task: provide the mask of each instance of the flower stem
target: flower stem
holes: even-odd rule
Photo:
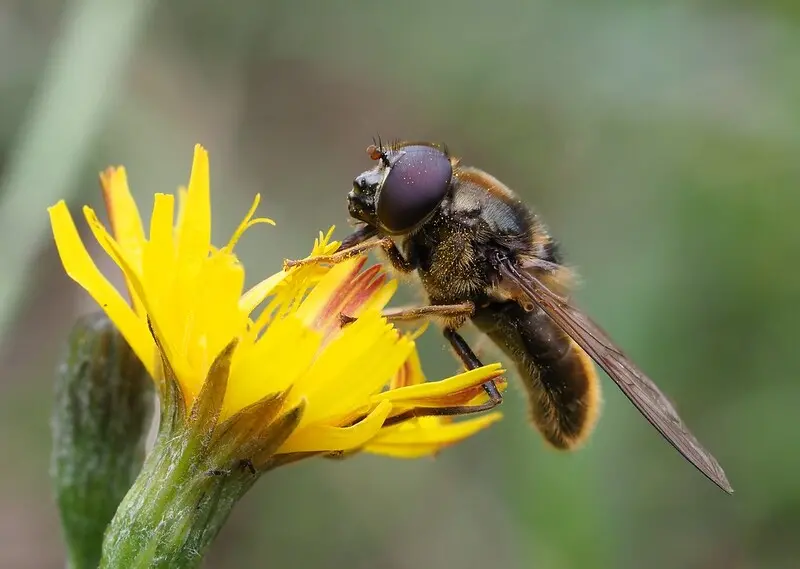
[[[246,468],[240,467],[225,470],[212,466],[205,460],[198,460],[198,434],[185,431],[178,437],[163,431],[147,459],[140,475],[121,504],[105,535],[100,568],[191,568],[199,566],[208,547],[216,536],[238,500],[251,487],[258,477]]]

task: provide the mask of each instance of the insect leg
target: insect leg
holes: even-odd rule
[[[349,258],[378,247],[387,248],[390,244],[393,245],[388,238],[383,238],[375,241],[367,241],[359,243],[347,249],[341,250],[329,255],[323,255],[296,260],[290,260],[288,259],[284,261],[284,271],[296,267],[306,265],[313,265],[326,263],[335,264],[342,262]]]
[[[382,316],[386,318],[388,322],[413,322],[421,320],[427,320],[430,318],[440,318],[446,321],[449,325],[454,327],[454,321],[459,324],[474,313],[475,305],[469,301],[461,304],[445,305],[411,306],[399,307],[386,309],[382,312]],[[339,315],[343,326],[355,321],[357,318],[343,313]]]
[[[390,263],[395,270],[404,273],[409,273],[418,267],[418,261],[416,257],[412,255],[412,257],[407,259],[391,239],[382,239],[381,247],[382,247]]]
[[[492,409],[502,402],[502,397],[494,381],[490,380],[482,386],[490,398],[487,402],[478,405],[431,408],[415,408],[391,417],[384,422],[384,427],[399,423],[414,417],[433,416],[452,416],[476,413]],[[386,310],[383,314],[390,320],[406,322],[438,316],[450,320],[468,318],[474,311],[475,307],[473,303],[467,302],[462,304],[448,305],[435,305],[415,307],[404,307]],[[449,326],[444,331],[445,336],[454,348],[465,366],[470,370],[484,366],[464,340],[453,327]],[[357,318],[341,314],[342,325],[346,325],[353,322]]]
[[[309,258],[298,260],[284,260],[284,270],[299,266],[326,262],[335,263],[340,262],[351,256],[378,246],[380,246],[379,242],[366,243],[366,242],[377,234],[377,229],[367,225],[363,225],[357,229],[347,237],[343,239],[337,252],[331,255]]]
[[[384,237],[373,241],[369,240],[377,234],[376,229],[366,226],[361,228],[343,240],[342,245],[339,250],[330,255],[325,255],[297,260],[284,260],[284,270],[299,266],[326,263],[335,264],[343,261],[351,257],[379,247],[383,249],[390,263],[394,269],[404,273],[410,272],[418,267],[415,259],[406,259],[391,239]]]
[[[469,405],[433,408],[420,408],[412,409],[389,418],[384,423],[384,427],[399,423],[414,417],[431,416],[455,416],[483,412],[494,408],[502,402],[502,396],[493,379],[483,384],[483,388],[489,397],[488,401],[478,405]],[[453,328],[446,328],[444,334],[456,351],[464,364],[470,370],[478,368],[483,365],[464,340]]]
[[[367,225],[363,225],[341,241],[339,250],[340,252],[351,248],[362,243],[367,240],[373,237],[377,234],[377,229]]]
[[[238,460],[235,468],[241,471],[247,470],[250,474],[255,475],[256,473],[255,467],[250,459],[241,459]],[[220,468],[214,468],[206,471],[206,476],[212,477],[217,476],[230,476],[234,471],[233,467],[224,469]]]
[[[388,418],[384,421],[383,426],[387,427],[395,424],[400,423],[415,417],[436,416],[459,416],[487,411],[492,409],[502,402],[502,399],[495,400],[491,399],[479,405],[465,406],[458,406],[431,408],[417,408],[409,410]]]
[[[298,261],[285,261],[284,266],[289,267],[295,266],[299,264],[328,263],[334,264],[342,261],[352,256],[377,248],[382,248],[392,267],[396,270],[403,273],[408,273],[416,269],[418,264],[415,258],[407,259],[390,238],[385,237],[372,241],[364,241],[353,245],[347,249],[341,249],[332,255],[309,258]],[[351,239],[349,237],[344,240]]]
[[[232,470],[228,469],[211,469],[206,471],[205,475],[209,477],[213,477],[230,476]]]
[[[475,305],[471,302],[449,305],[435,305],[392,308],[384,310],[382,314],[391,322],[410,322],[426,319],[430,317],[437,317],[445,319],[464,318],[471,316],[475,309]]]
[[[482,362],[478,358],[461,335],[457,333],[455,329],[451,328],[445,328],[443,332],[445,337],[449,342],[467,369],[472,370],[483,366]],[[502,396],[493,380],[490,380],[482,386],[492,402],[499,404],[502,400]]]

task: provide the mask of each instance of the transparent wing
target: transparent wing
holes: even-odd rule
[[[601,328],[587,316],[551,291],[538,279],[527,271],[519,269],[510,259],[498,259],[496,265],[501,277],[543,310],[560,327],[606,372],[633,404],[673,447],[715,484],[728,493],[734,492],[722,468],[716,460],[698,441],[685,426],[670,401],[649,378],[630,361]]]

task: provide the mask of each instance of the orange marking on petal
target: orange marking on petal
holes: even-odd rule
[[[338,319],[343,307],[347,302],[351,295],[355,294],[362,275],[358,274],[366,261],[366,259],[359,259],[349,274],[344,277],[340,285],[328,300],[320,311],[314,323],[314,327],[321,331],[326,337],[339,324]]]
[[[338,312],[355,317],[359,315],[361,309],[372,297],[372,296],[384,286],[386,279],[386,275],[380,272],[380,267],[373,266],[359,276],[353,284],[353,292]]]

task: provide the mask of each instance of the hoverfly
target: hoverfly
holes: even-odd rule
[[[572,304],[568,297],[572,272],[564,265],[558,246],[539,217],[499,180],[478,168],[464,166],[441,145],[425,142],[404,142],[385,147],[379,143],[366,148],[376,166],[356,176],[347,200],[350,216],[360,223],[354,233],[342,241],[341,249],[326,259],[332,262],[379,246],[395,270],[406,273],[416,271],[428,296],[429,306],[390,311],[386,316],[396,321],[435,317],[444,323],[443,334],[468,370],[483,365],[457,330],[468,319],[497,345],[515,365],[528,394],[532,421],[546,441],[558,449],[572,450],[590,435],[600,411],[599,383],[592,360],[604,370],[640,412],[674,448],[722,490],[734,492],[720,465],[686,428],[668,398],[636,367],[597,324]],[[472,410],[484,410],[499,404],[502,398],[494,382],[483,385],[490,399]],[[452,414],[463,412],[463,408],[452,408]]]

